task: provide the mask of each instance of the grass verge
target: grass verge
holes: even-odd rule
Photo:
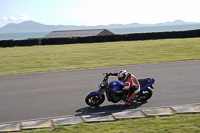
[[[45,129],[39,129],[26,131],[22,131],[22,133],[74,133],[135,133],[139,132],[150,133],[199,133],[200,131],[200,114],[180,114],[178,115],[166,117],[161,117],[157,116],[148,118],[136,119],[131,119],[121,120],[114,122],[109,122],[111,123],[106,122],[91,124],[83,123],[66,127],[62,126],[57,126],[53,128]]]
[[[163,62],[185,60],[189,60],[200,59],[200,38],[187,38],[183,39],[168,39],[156,40],[134,41],[128,41],[112,42],[80,44],[62,45],[35,46],[29,47],[20,47],[4,48],[0,48],[0,75],[2,75],[37,72],[50,71],[91,68],[110,66],[128,65],[133,64],[141,64],[148,63]]]

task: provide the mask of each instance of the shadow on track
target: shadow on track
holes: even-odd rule
[[[77,116],[89,114],[110,114],[119,112],[130,109],[135,109],[147,103],[147,100],[146,102],[136,103],[133,104],[135,105],[129,106],[122,104],[118,104],[103,106],[90,107],[90,106],[82,108],[76,110],[75,112],[79,113],[74,116]]]

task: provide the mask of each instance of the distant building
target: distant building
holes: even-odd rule
[[[91,30],[74,30],[58,31],[54,31],[50,33],[44,37],[42,38],[66,38],[77,37],[81,37],[96,36],[100,36],[109,35],[113,35],[115,34],[105,29],[93,29]]]

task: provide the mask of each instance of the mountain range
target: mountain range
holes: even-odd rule
[[[124,25],[122,24],[113,24],[107,25],[89,26],[84,26],[66,25],[47,25],[32,21],[25,21],[21,23],[17,24],[13,23],[8,24],[0,29],[0,33],[12,33],[29,32],[44,32],[51,31],[68,30],[75,30],[92,29],[104,29],[121,28],[137,27],[152,26],[159,26],[176,25],[193,24],[197,24],[194,22],[185,22],[181,20],[176,20],[172,22],[161,23],[153,24],[145,24],[133,23]]]

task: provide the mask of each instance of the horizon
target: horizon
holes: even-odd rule
[[[1,5],[0,24],[0,28],[1,28],[10,23],[20,23],[26,21],[33,21],[41,24],[50,25],[64,25],[87,26],[109,25],[112,24],[120,24],[125,25],[133,23],[146,24],[156,24],[161,23],[172,22],[176,20],[181,20],[185,22],[191,22],[200,23],[199,13],[200,11],[200,0],[184,0],[186,1],[178,0],[150,0],[123,0],[125,1],[117,0],[61,0],[57,1],[41,0],[19,0],[15,1],[11,0],[0,0]]]
[[[176,22],[179,21],[180,22],[181,21],[181,23],[177,24],[177,25],[181,24],[179,25],[184,24],[189,24],[187,23],[192,24],[199,24],[200,22],[187,22],[182,20],[175,20],[173,21],[169,21],[161,23],[157,23],[153,24],[145,23],[145,24],[133,22],[133,23],[124,24],[118,23],[120,24],[115,24],[101,25],[95,25],[91,26],[91,27],[99,26],[103,26],[116,25],[125,25],[123,26],[133,24],[147,25],[151,25],[149,26],[154,25],[163,24]],[[28,21],[24,21],[16,23],[12,22],[14,23],[9,23],[2,27],[0,27],[1,28],[2,28],[10,24],[19,24],[27,22],[32,22],[40,24],[49,26],[51,24],[46,24],[37,22],[32,20],[26,20]],[[90,27],[90,26],[87,25],[65,25],[61,24],[63,25],[52,25],[55,26],[86,26]],[[174,25],[176,25],[175,23]]]

